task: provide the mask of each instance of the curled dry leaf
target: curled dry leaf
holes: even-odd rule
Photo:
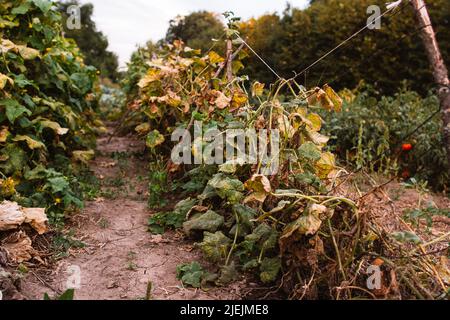
[[[27,223],[31,225],[38,233],[39,234],[43,234],[47,232],[48,230],[47,225],[48,219],[45,213],[45,209],[43,208],[23,208],[22,210],[24,214],[25,218],[25,223]]]
[[[6,250],[8,256],[8,260],[14,263],[21,263],[25,261],[29,261],[32,257],[34,253],[34,249],[32,247],[32,240],[22,231],[13,234],[4,240],[2,244],[3,249]]]
[[[3,231],[15,229],[25,221],[25,217],[20,207],[17,203],[8,201],[4,201],[4,202],[0,204],[0,231]]]
[[[47,227],[47,223],[48,219],[45,213],[45,208],[23,208],[15,202],[5,201],[0,204],[0,231],[12,230],[16,228],[24,223],[29,223],[40,235],[48,231]]]
[[[215,105],[218,107],[216,108],[223,109],[230,105],[231,99],[227,97],[224,93],[219,91],[215,91],[216,95]]]
[[[270,182],[266,176],[259,174],[255,174],[246,182],[245,183],[245,188],[254,192],[251,194],[246,198],[244,202],[250,202],[254,200],[261,202],[265,202],[264,201],[267,196],[271,191],[271,187]]]

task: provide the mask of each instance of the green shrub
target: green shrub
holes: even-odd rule
[[[359,168],[364,166],[373,171],[384,173],[399,173],[405,178],[411,176],[428,181],[430,185],[436,189],[441,189],[448,185],[449,177],[445,151],[442,142],[442,125],[440,114],[436,114],[433,118],[410,136],[406,137],[434,113],[439,109],[439,100],[433,93],[423,98],[418,93],[404,89],[390,97],[377,97],[377,93],[369,87],[364,87],[353,94],[349,91],[342,93],[347,97],[342,113],[330,115],[322,114],[327,120],[326,130],[332,137],[332,148],[344,159]],[[413,147],[411,151],[402,151],[403,143],[410,143]]]

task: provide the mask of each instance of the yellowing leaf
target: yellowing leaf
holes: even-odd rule
[[[233,95],[232,102],[232,108],[235,109],[242,107],[248,100],[247,96],[243,93],[236,93]]]
[[[211,63],[212,64],[220,63],[225,61],[226,60],[214,51],[210,51],[208,55]]]
[[[16,192],[15,188],[16,184],[16,183],[13,178],[9,177],[8,178],[4,180],[2,179],[0,179],[0,195],[4,197],[8,197],[13,196]]]
[[[308,119],[310,123],[308,124],[307,125],[308,128],[313,131],[320,131],[322,124],[322,119],[319,115],[314,113],[310,113],[309,115],[308,113],[307,119]]]
[[[150,130],[150,124],[147,122],[141,124],[137,126],[136,126],[135,130],[138,134],[142,135],[147,134]]]
[[[252,96],[261,96],[263,93],[264,88],[265,84],[264,83],[254,82],[252,86]]]
[[[4,89],[4,88],[8,82],[12,85],[14,85],[14,81],[9,77],[1,73],[0,74],[0,89]]]
[[[83,163],[88,164],[88,162],[94,158],[95,154],[94,150],[76,150],[78,151],[73,151],[72,156],[75,161],[78,161]]]
[[[316,105],[321,107],[327,110],[332,110],[334,109],[334,105],[330,98],[328,96],[325,91],[319,88],[315,88],[315,93],[308,97],[308,104],[311,105]]]
[[[19,53],[25,61],[26,60],[32,60],[38,57],[40,57],[40,54],[38,50],[24,46],[17,46]]]
[[[67,128],[62,128],[59,124],[59,123],[49,120],[42,120],[38,122],[40,123],[40,125],[46,128],[49,128],[53,130],[56,134],[60,135],[64,135],[70,130]]]
[[[138,86],[142,89],[146,87],[151,83],[160,79],[160,75],[161,76],[159,71],[154,69],[149,69],[149,70],[146,75],[142,78],[140,80],[138,83]]]
[[[321,159],[318,160],[315,165],[316,170],[317,174],[321,179],[326,178],[331,171],[335,168],[335,157],[332,153],[328,152],[324,152],[321,156]]]
[[[9,132],[8,127],[4,126],[0,129],[0,143],[2,143],[6,142],[7,138],[9,134]]]
[[[1,39],[0,48],[0,52],[2,53],[6,53],[11,50],[17,48],[15,44],[11,41],[6,39]]]
[[[43,149],[47,148],[45,146],[42,142],[35,140],[32,138],[26,135],[18,135],[12,140],[17,142],[20,141],[25,141],[30,149],[35,150],[33,149],[45,148]]]
[[[326,83],[323,87],[323,89],[331,101],[332,102],[334,111],[339,112],[342,110],[342,106],[343,102],[342,98],[329,86]]]

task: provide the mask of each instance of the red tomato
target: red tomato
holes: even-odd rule
[[[412,149],[412,145],[409,143],[404,143],[402,146],[402,150],[405,151],[410,151]]]
[[[406,169],[402,171],[401,175],[403,179],[408,179],[410,177],[410,173],[409,170]]]

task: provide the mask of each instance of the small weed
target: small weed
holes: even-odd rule
[[[430,204],[427,208],[408,209],[404,211],[404,218],[415,226],[419,226],[421,221],[425,221],[428,229],[432,226],[434,216],[442,216],[450,218],[450,209],[446,208],[444,209],[440,209],[435,207]]]
[[[102,217],[99,221],[98,224],[102,229],[105,229],[109,227],[110,223],[107,219]]]
[[[86,245],[81,241],[76,239],[74,239],[74,232],[75,231],[71,230],[66,233],[59,233],[54,237],[52,245],[53,249],[55,252],[55,258],[58,259],[62,258],[67,256],[67,253],[70,248],[82,248]]]

